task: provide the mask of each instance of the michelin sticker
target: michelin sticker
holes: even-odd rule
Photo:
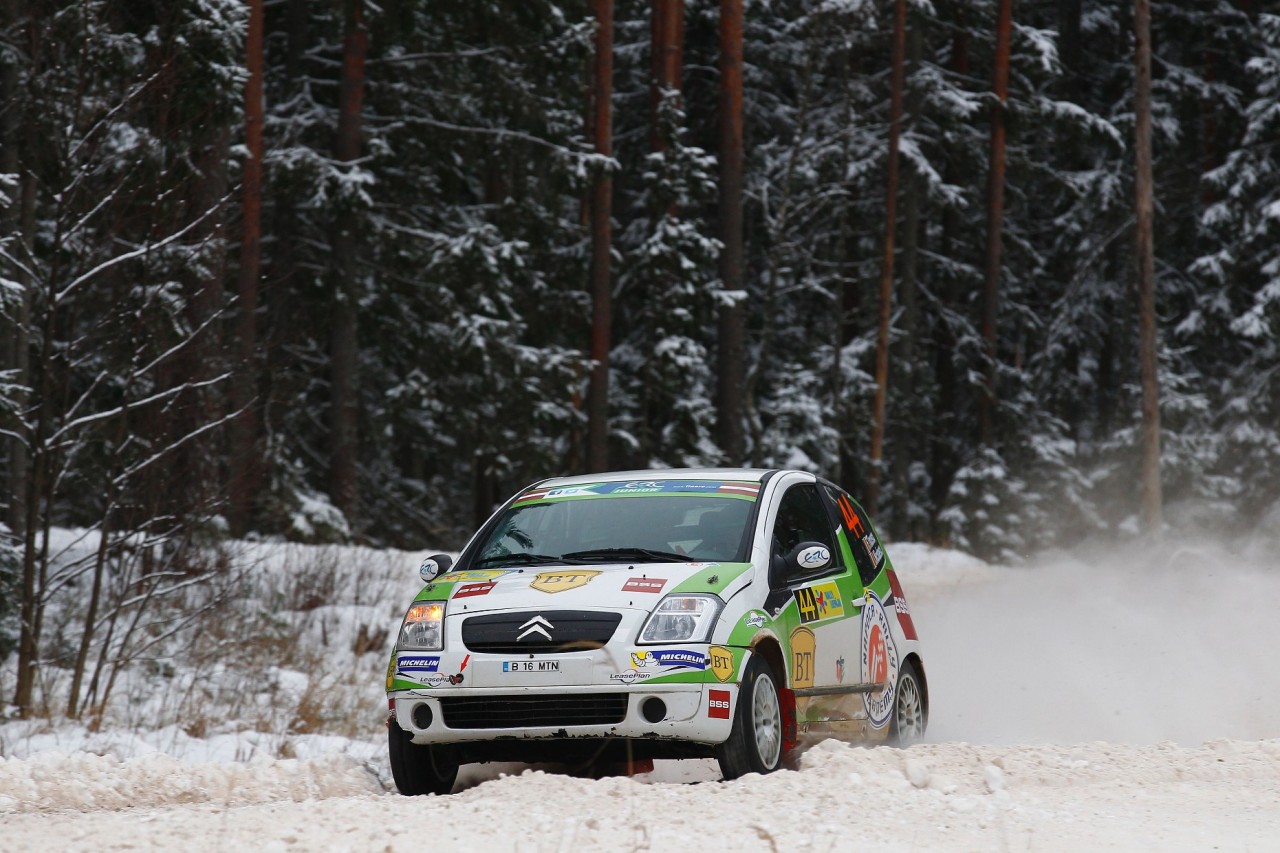
[[[874,728],[882,728],[890,719],[894,705],[899,668],[899,657],[884,606],[879,597],[868,589],[863,613],[861,643],[861,681],[885,685],[883,689],[876,692],[863,694],[868,717]]]
[[[632,651],[631,656],[633,668],[640,667],[646,667],[652,663],[658,666],[689,669],[704,670],[708,662],[708,656],[699,651],[676,649],[656,650]]]
[[[423,672],[434,672],[438,671],[440,660],[439,656],[402,656],[397,659],[397,670],[402,673]]]

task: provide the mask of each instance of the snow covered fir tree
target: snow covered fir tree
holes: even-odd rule
[[[36,655],[42,603],[56,583],[43,542],[52,526],[95,529],[103,544],[83,580],[103,613],[133,593],[109,582],[148,545],[154,557],[130,570],[155,593],[218,568],[216,543],[243,536],[453,548],[515,488],[549,474],[664,465],[792,465],[820,472],[867,499],[887,538],[933,542],[1004,560],[1087,536],[1139,534],[1147,429],[1143,395],[1158,390],[1158,471],[1163,524],[1217,524],[1242,531],[1280,518],[1280,16],[1260,0],[1150,3],[1150,100],[1140,101],[1140,7],[1089,0],[575,0],[279,0],[6,0],[0,25],[0,460],[0,651]],[[1153,309],[1142,300],[1139,204],[1146,125],[1154,196]],[[78,678],[98,620],[92,610],[71,646]],[[1152,323],[1154,370],[1144,390],[1143,321]]]

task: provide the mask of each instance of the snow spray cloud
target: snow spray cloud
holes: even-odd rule
[[[1171,741],[1190,746],[1215,738],[1250,739],[1280,738],[1280,671],[1273,658],[1280,645],[1280,561],[1273,551],[1237,542],[1226,545],[1201,541],[1089,548],[1038,557],[1026,566],[997,569],[992,580],[958,585],[912,602],[923,643],[931,700],[930,740],[982,743],[1074,742],[1105,741],[1141,744]]]

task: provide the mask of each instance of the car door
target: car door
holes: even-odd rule
[[[862,583],[855,564],[849,563],[847,546],[838,541],[838,526],[816,482],[795,482],[785,487],[778,502],[771,532],[771,586],[779,599],[795,601],[794,618],[789,626],[791,688],[796,691],[798,721],[801,725],[856,720],[862,705],[854,690],[858,677]],[[832,564],[816,571],[797,569],[786,571],[784,556],[798,545],[805,542],[823,544],[832,554]]]
[[[838,519],[839,528],[837,536],[848,549],[844,556],[857,564],[859,578],[865,591],[860,609],[860,635],[854,672],[863,689],[863,713],[867,726],[866,735],[878,740],[887,734],[902,655],[889,620],[893,614],[903,636],[908,640],[916,640],[915,630],[897,579],[892,571],[885,572],[888,563],[883,546],[868,516],[848,494],[829,483],[823,482],[823,490]]]

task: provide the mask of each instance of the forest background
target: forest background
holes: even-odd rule
[[[824,474],[865,499],[888,538],[933,542],[1004,560],[1095,535],[1136,535],[1142,528],[1143,426],[1156,426],[1163,525],[1247,529],[1280,521],[1280,15],[1263,0],[1110,3],[1093,0],[379,0],[3,0],[0,47],[0,658],[23,637],[25,661],[37,659],[44,605],[68,585],[86,590],[85,629],[65,654],[78,673],[101,625],[219,567],[218,542],[249,536],[453,549],[510,492],[547,474],[682,465],[798,466]],[[1150,10],[1150,145],[1155,230],[1149,308],[1142,297],[1140,62],[1142,9]],[[99,544],[91,560],[62,566],[49,549],[51,527],[90,528]],[[1141,331],[1146,317],[1154,359],[1144,418]]]

